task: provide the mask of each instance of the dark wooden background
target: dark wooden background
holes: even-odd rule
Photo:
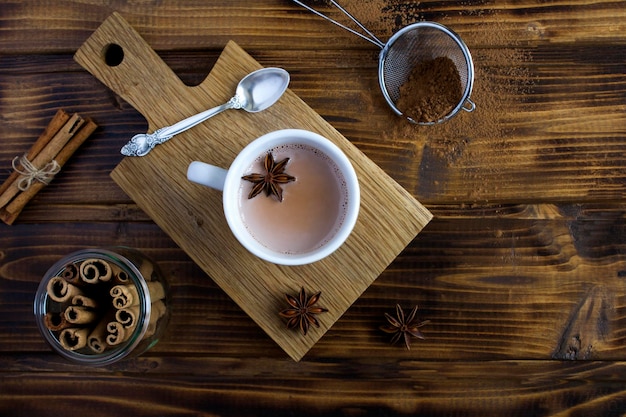
[[[318,415],[373,416],[620,416],[626,414],[626,25],[626,1],[586,1],[493,0],[457,1],[346,0],[341,2],[384,40],[400,27],[420,19],[442,22],[460,34],[472,52],[476,68],[475,113],[462,113],[447,124],[431,128],[411,126],[390,113],[377,83],[377,48],[284,0],[106,1],[5,1],[0,1],[0,182],[9,176],[11,158],[26,151],[59,108],[92,117],[101,127],[67,164],[62,173],[31,202],[13,226],[0,225],[0,416],[121,415],[309,416]],[[292,75],[291,89],[431,210],[436,217],[299,363],[293,361],[116,186],[108,175],[121,159],[118,148],[147,125],[142,117],[73,61],[73,53],[112,11],[119,11],[189,86],[203,81],[228,40],[233,39],[263,65],[285,67]],[[172,286],[173,316],[164,338],[147,354],[111,367],[93,369],[67,363],[46,346],[35,325],[32,310],[33,294],[44,272],[60,257],[79,248],[130,245],[159,260]],[[419,305],[426,341],[416,341],[410,351],[391,345],[378,327],[397,302],[407,308]]]

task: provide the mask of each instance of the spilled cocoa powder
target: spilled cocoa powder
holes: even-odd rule
[[[383,141],[400,144],[412,153],[413,166],[407,166],[406,176],[401,180],[401,184],[419,198],[433,198],[474,203],[484,203],[507,193],[506,189],[516,181],[516,176],[508,174],[519,170],[514,158],[516,142],[511,140],[519,112],[519,107],[532,92],[534,83],[529,67],[532,57],[530,49],[521,46],[521,41],[506,20],[506,12],[473,7],[471,2],[460,3],[463,9],[451,14],[443,14],[429,3],[398,0],[341,0],[340,4],[355,15],[364,25],[384,41],[404,26],[436,16],[435,20],[453,29],[460,23],[467,23],[467,18],[476,19],[475,30],[467,29],[461,36],[473,55],[475,80],[470,98],[477,106],[472,113],[461,112],[445,122],[429,126],[419,126],[408,123],[403,119],[381,119],[380,131]]]
[[[414,121],[424,123],[435,122],[444,118],[455,108],[460,101],[463,93],[460,76],[455,64],[450,58],[442,56],[431,60],[426,60],[419,63],[413,68],[408,79],[400,88],[400,96],[396,104],[397,108]]]
[[[403,162],[406,166],[405,176],[399,179],[402,185],[419,198],[433,198],[463,202],[486,202],[493,198],[507,195],[507,190],[516,180],[516,176],[508,174],[518,172],[519,168],[512,157],[516,152],[516,142],[511,140],[519,113],[519,108],[533,91],[534,80],[529,69],[532,56],[529,48],[523,46],[518,33],[511,29],[506,11],[486,9],[468,2],[458,2],[460,9],[453,13],[444,13],[438,8],[441,3],[409,2],[402,0],[338,0],[341,5],[349,11],[383,42],[403,27],[419,21],[434,20],[454,29],[460,24],[467,29],[460,35],[468,46],[473,57],[475,80],[470,98],[477,106],[472,113],[461,112],[445,122],[429,126],[416,126],[397,116],[383,117],[374,122],[380,130],[380,137],[386,142],[396,144],[410,153],[414,164]],[[334,17],[342,19],[342,14],[326,9]],[[373,111],[380,111],[380,105],[369,103]],[[318,6],[326,3],[318,0]],[[372,100],[376,99],[372,91]]]

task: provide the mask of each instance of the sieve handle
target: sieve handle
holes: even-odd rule
[[[298,0],[291,0],[295,3],[308,10],[318,16],[336,25],[349,32],[362,38],[372,43],[380,48],[384,48],[385,44],[379,39],[351,14],[334,0],[330,0],[330,3],[338,9],[349,18],[362,30],[366,33],[366,35],[342,24],[318,11]]]
[[[476,106],[474,102],[471,99],[467,98],[462,108],[463,110],[467,112],[471,112],[475,110]]]

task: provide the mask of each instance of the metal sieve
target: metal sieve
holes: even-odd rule
[[[418,22],[405,27],[396,33],[385,43],[380,40],[353,16],[334,0],[328,2],[338,9],[359,27],[364,33],[355,30],[327,16],[298,0],[292,0],[297,4],[317,15],[381,48],[379,59],[378,77],[381,90],[388,104],[397,115],[403,116],[403,112],[398,108],[396,103],[400,97],[400,87],[407,82],[413,68],[422,63],[441,57],[448,57],[454,64],[459,74],[463,93],[459,101],[449,113],[437,120],[429,121],[417,121],[405,115],[410,122],[422,125],[432,125],[446,121],[462,110],[469,112],[475,110],[475,105],[470,98],[474,79],[474,70],[472,58],[468,48],[458,35],[448,28],[438,23],[430,22]]]

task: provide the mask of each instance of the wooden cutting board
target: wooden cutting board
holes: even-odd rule
[[[219,115],[157,147],[145,157],[125,157],[110,175],[114,180],[258,325],[296,361],[301,359],[432,218],[431,213],[290,90],[276,104],[264,112],[249,114],[240,110],[231,110]],[[348,155],[358,175],[361,189],[361,205],[359,218],[352,234],[341,248],[331,256],[313,264],[293,267],[275,265],[261,260],[248,253],[231,234],[224,217],[220,192],[188,182],[186,178],[187,165],[195,159],[227,168],[239,151],[252,140],[271,131],[286,128],[299,128],[314,131],[330,139]],[[229,42],[209,75],[200,86],[186,87],[132,27],[118,14],[112,14],[76,52],[75,60],[145,116],[151,132],[208,108],[224,103],[234,94],[237,83],[245,74],[262,67],[234,42]],[[322,291],[319,304],[330,311],[318,316],[321,327],[312,329],[305,337],[295,330],[288,330],[277,313],[286,306],[284,293],[296,294],[302,286],[309,292]]]

